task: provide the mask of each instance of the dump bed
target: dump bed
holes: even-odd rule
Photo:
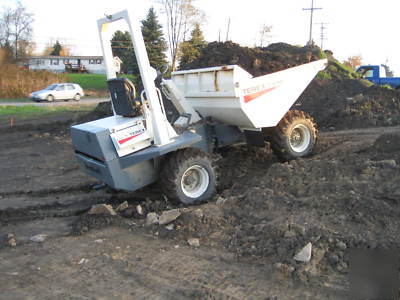
[[[172,72],[172,80],[192,106],[202,117],[211,117],[223,123],[249,129],[254,128],[273,127],[278,123],[306,88],[318,72],[324,69],[328,61],[324,59],[255,78],[240,67],[236,65]]]

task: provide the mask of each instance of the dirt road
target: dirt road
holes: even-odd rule
[[[135,194],[114,192],[107,189],[101,189],[97,182],[80,172],[74,159],[67,125],[42,126],[37,124],[45,120],[35,120],[36,124],[12,128],[0,128],[0,244],[0,299],[52,299],[56,298],[79,299],[111,298],[132,299],[205,299],[343,299],[348,289],[346,282],[331,277],[322,284],[311,281],[302,281],[282,273],[269,260],[241,258],[227,246],[233,237],[217,231],[202,239],[199,249],[187,245],[187,235],[193,234],[183,220],[181,225],[187,232],[180,234],[171,233],[162,228],[142,226],[144,220],[135,218],[85,219],[85,211],[95,203],[109,203],[115,205],[127,199],[132,206],[141,203],[157,210],[156,206],[166,207],[165,202],[155,187]],[[318,161],[337,157],[339,153],[356,153],[371,146],[379,136],[385,133],[400,133],[399,127],[369,129],[322,133],[316,154],[308,160]],[[243,172],[236,178],[245,178],[251,172],[253,179],[267,173],[272,166],[280,165],[267,149],[262,159],[251,165],[241,155],[236,156],[234,172]],[[220,193],[225,193],[232,183],[227,179],[221,183]],[[215,203],[195,207],[205,210],[215,210]],[[30,238],[43,234],[44,242],[33,242]],[[225,159],[223,154],[222,165],[229,163]],[[242,171],[243,163],[249,171]],[[270,213],[275,214],[272,207]]]

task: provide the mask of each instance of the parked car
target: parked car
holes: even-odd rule
[[[70,83],[58,83],[56,84],[52,84],[45,88],[45,89],[33,92],[28,96],[34,101],[45,101],[52,102],[55,100],[68,100],[72,99],[78,102],[84,94],[83,89],[78,84]]]

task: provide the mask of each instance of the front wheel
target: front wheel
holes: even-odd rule
[[[47,99],[48,102],[53,102],[54,100],[54,96],[50,95],[48,95],[46,99]]]
[[[317,131],[315,122],[308,114],[302,111],[294,110],[290,110],[274,129],[271,139],[271,148],[281,161],[287,161],[306,156],[311,153],[316,143],[317,137]]]
[[[168,157],[160,176],[160,182],[161,188],[169,200],[175,201],[179,201],[185,204],[193,204],[208,200],[214,195],[216,188],[216,175],[209,155],[200,150],[192,148],[188,148],[183,150],[179,150],[173,153]]]
[[[81,97],[79,93],[77,93],[74,97],[73,99],[76,101],[80,101]]]

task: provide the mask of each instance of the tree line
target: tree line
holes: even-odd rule
[[[171,70],[175,70],[178,63],[187,63],[197,58],[200,53],[201,49],[207,45],[200,27],[200,23],[194,22],[191,24],[184,24],[180,30],[179,30],[170,37],[164,35],[163,28],[153,7],[152,6],[149,10],[145,19],[141,21],[141,28],[151,66],[159,70],[169,63],[166,55],[168,48],[170,51],[171,65],[169,66]],[[123,61],[122,70],[125,73],[130,73],[137,74],[139,71],[129,32],[116,31],[111,40],[111,44],[114,55],[119,57]],[[189,27],[191,30],[189,33]]]

